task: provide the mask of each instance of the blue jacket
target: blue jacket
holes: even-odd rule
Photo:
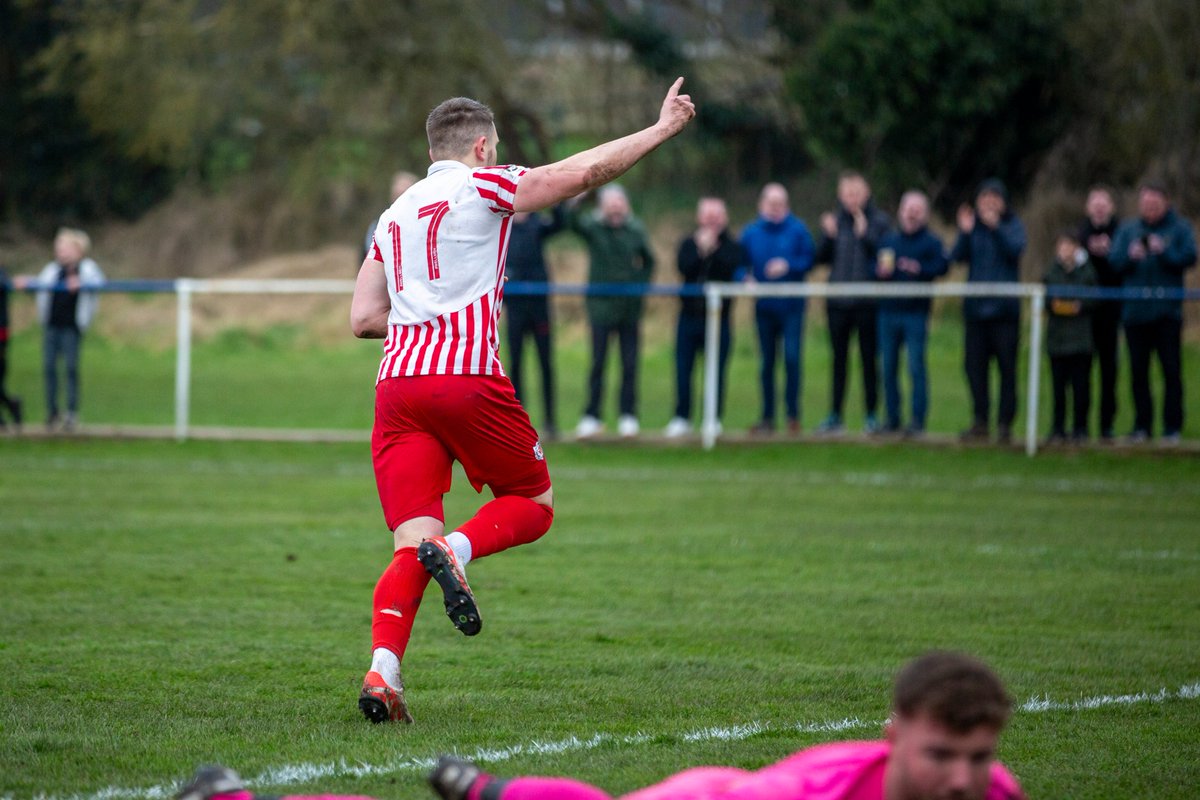
[[[761,283],[803,282],[808,272],[812,269],[815,249],[814,242],[805,224],[798,218],[791,214],[779,222],[771,222],[761,217],[744,229],[741,238],[746,262],[736,275],[741,280],[748,273]],[[785,312],[804,309],[805,298],[758,298],[757,308],[766,311]],[[788,261],[789,269],[784,275],[774,278],[766,278],[765,269],[766,262],[777,257],[783,257]]]
[[[914,275],[895,267],[889,278],[879,278],[879,280],[899,283],[914,282],[929,282],[947,273],[948,265],[942,241],[924,227],[910,235],[899,231],[888,232],[879,242],[879,250],[890,249],[894,251],[897,265],[902,258],[915,260],[920,266],[919,272]],[[929,313],[931,298],[881,298],[878,307],[881,312]]]
[[[1183,273],[1197,262],[1197,249],[1191,225],[1171,209],[1155,226],[1136,219],[1125,222],[1118,229],[1111,248],[1109,259],[1114,270],[1122,276],[1124,287],[1183,288]],[[1182,320],[1182,300],[1126,300],[1123,309],[1124,324],[1142,324],[1166,318]],[[1146,240],[1151,235],[1157,235],[1165,240],[1165,251],[1158,254],[1147,253],[1144,259],[1133,261],[1128,254],[1129,246],[1138,239]]]
[[[1026,245],[1026,234],[1023,224],[1013,213],[1007,212],[994,230],[978,222],[970,234],[960,233],[949,256],[950,262],[966,262],[968,266],[968,283],[1019,283],[1019,262]],[[964,318],[970,321],[1020,320],[1020,299],[1000,297],[967,297],[963,303]]]

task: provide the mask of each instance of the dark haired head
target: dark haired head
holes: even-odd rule
[[[1160,180],[1156,180],[1152,179],[1141,182],[1139,186],[1139,191],[1148,191],[1156,193],[1164,197],[1168,197],[1169,193],[1165,183]]]
[[[494,115],[488,106],[467,97],[456,97],[444,101],[431,111],[427,118],[426,129],[431,155],[436,160],[457,158],[466,155],[480,136],[489,136],[494,128]]]
[[[915,659],[903,667],[896,677],[893,700],[893,713],[908,718],[923,714],[956,733],[966,733],[983,726],[999,731],[1005,726],[1011,714],[1012,701],[997,675],[983,662],[961,653],[933,651]]]

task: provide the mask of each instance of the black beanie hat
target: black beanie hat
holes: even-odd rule
[[[1009,199],[1005,184],[999,178],[990,178],[983,181],[979,186],[976,193],[976,199],[980,195],[987,192],[993,193],[999,195],[1007,204]]]

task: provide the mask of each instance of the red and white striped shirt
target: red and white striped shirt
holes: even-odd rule
[[[391,303],[389,329],[377,381],[392,377],[422,375],[504,375],[498,355],[498,328],[511,217],[517,185],[528,169],[513,165],[472,168],[458,161],[444,160],[432,163],[426,178],[413,185],[380,217],[373,240],[372,256],[383,264]]]

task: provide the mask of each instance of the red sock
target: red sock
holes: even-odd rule
[[[497,498],[481,507],[474,517],[456,529],[470,539],[472,560],[496,553],[515,546],[532,542],[541,537],[549,528],[553,520],[553,509],[530,499],[512,495]]]
[[[373,649],[383,647],[391,650],[402,660],[410,637],[413,623],[430,576],[417,559],[415,547],[407,547],[395,551],[394,558],[382,574],[375,588],[373,599],[372,628]]]

